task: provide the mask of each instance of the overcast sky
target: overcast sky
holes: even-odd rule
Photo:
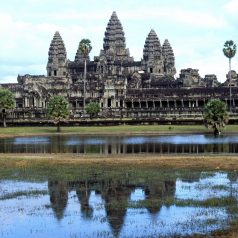
[[[0,83],[17,82],[17,75],[31,74],[38,75],[46,74],[46,68],[49,46],[55,31],[59,31],[64,41],[69,59],[73,61],[81,38],[89,38],[92,42],[93,49],[90,55],[92,60],[102,50],[104,33],[112,12],[116,11],[124,29],[127,47],[136,61],[142,58],[145,40],[150,30],[154,29],[159,37],[161,44],[168,39],[174,51],[178,76],[181,69],[188,68],[197,68],[202,78],[206,74],[217,74],[219,82],[224,82],[228,68],[228,59],[223,55],[222,50],[225,40],[232,40],[238,44],[238,0],[83,0],[9,0],[0,2]],[[232,61],[232,69],[238,71],[238,52]]]

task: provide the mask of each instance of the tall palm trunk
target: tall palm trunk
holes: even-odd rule
[[[83,96],[83,116],[85,117],[86,112],[85,109],[85,105],[86,91],[86,69],[87,71],[86,64],[86,59],[85,57],[84,64],[84,75],[83,84],[84,88],[83,91],[84,89]]]
[[[230,93],[230,113],[231,115],[232,110],[231,107],[232,109],[232,104],[231,100],[232,96],[231,85],[231,58],[229,58],[229,79]]]

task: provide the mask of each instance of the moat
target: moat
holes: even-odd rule
[[[164,135],[142,136],[90,136],[68,135],[55,135],[51,136],[43,136],[21,137],[0,139],[0,153],[66,153],[89,154],[141,154],[139,153],[148,154],[217,154],[238,153],[238,135],[227,135],[216,137],[212,135]]]

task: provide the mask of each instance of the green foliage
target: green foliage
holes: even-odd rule
[[[86,113],[90,115],[90,117],[92,117],[96,115],[100,112],[100,104],[97,102],[89,102],[91,103],[87,104],[85,110],[86,108]]]
[[[79,44],[79,49],[81,53],[82,53],[85,58],[87,57],[92,49],[91,42],[89,39],[82,39]]]
[[[48,103],[47,111],[47,115],[49,118],[54,120],[57,125],[58,123],[58,131],[60,131],[59,125],[62,120],[67,118],[69,114],[68,103],[64,97],[60,95],[56,95],[51,97]]]
[[[13,93],[7,89],[0,89],[0,109],[11,109],[15,108],[15,97]]]
[[[224,125],[228,123],[229,116],[228,115],[227,108],[226,104],[222,101],[218,99],[213,99],[209,100],[204,109],[204,113],[203,114],[205,126],[208,128],[212,128],[214,129],[214,133],[220,128],[226,126]]]
[[[0,113],[2,114],[3,122],[3,127],[6,127],[6,115],[7,111],[6,110],[15,108],[15,97],[13,93],[7,89],[0,89]]]
[[[231,40],[227,41],[226,41],[224,45],[223,52],[226,57],[230,59],[234,57],[236,53],[236,44],[233,44],[235,43]]]

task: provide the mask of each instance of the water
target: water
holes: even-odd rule
[[[209,153],[213,154],[230,153],[238,153],[238,136],[236,135],[223,136],[215,137],[211,135],[184,135],[152,136],[89,136],[67,135],[59,135],[55,136],[43,136],[23,137],[0,139],[0,153],[62,153],[103,154],[137,154],[141,153],[154,154],[200,154]]]
[[[133,175],[111,178],[97,179],[93,176],[81,179],[66,181],[49,178],[45,181],[16,180],[8,179],[0,180],[0,238],[47,237],[71,238],[82,237],[116,237],[120,238],[131,237],[184,237],[195,234],[209,234],[213,231],[227,228],[235,215],[230,212],[237,207],[238,193],[238,175],[221,172],[191,172],[187,175],[177,172],[175,176],[169,178],[159,172],[149,178],[139,176],[135,179]],[[202,203],[210,199],[217,199],[218,204],[220,200],[222,205],[210,206]],[[235,203],[226,205],[222,204],[222,199],[232,198]]]

